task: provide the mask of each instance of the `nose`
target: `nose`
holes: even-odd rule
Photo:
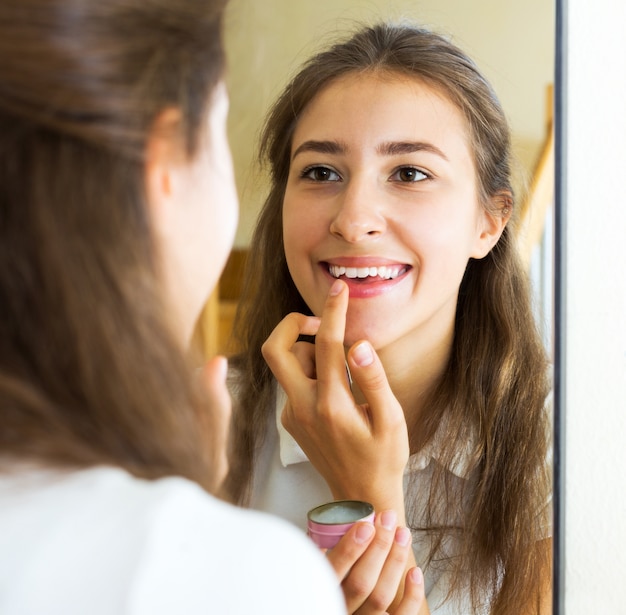
[[[385,232],[386,222],[380,204],[377,204],[376,186],[369,186],[363,181],[352,180],[337,199],[337,209],[331,221],[330,232],[333,236],[340,238],[347,242],[354,243],[379,236]]]

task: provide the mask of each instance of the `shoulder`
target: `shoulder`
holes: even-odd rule
[[[196,485],[182,478],[170,478],[153,481],[139,480],[118,469],[102,468],[69,474],[65,479],[48,480],[38,488],[21,489],[22,504],[15,507],[23,512],[38,504],[39,513],[30,513],[31,530],[35,529],[35,536],[22,538],[27,556],[16,562],[20,571],[17,581],[37,588],[40,599],[61,596],[66,584],[69,602],[56,609],[47,602],[48,613],[86,613],[97,602],[102,613],[159,614],[179,612],[194,613],[340,613],[342,601],[332,571],[319,552],[295,529],[273,518],[235,508],[209,495]],[[23,596],[17,600],[32,600]]]
[[[135,593],[136,601],[141,604],[140,613],[154,613],[170,601],[171,611],[165,608],[163,612],[194,612],[195,605],[206,603],[208,587],[212,594],[209,604],[215,612],[248,613],[303,613],[340,612],[342,601],[336,580],[325,558],[297,529],[274,517],[234,507],[208,495],[195,485],[180,479],[166,479],[157,487],[160,492],[159,502],[150,520],[150,538]]]

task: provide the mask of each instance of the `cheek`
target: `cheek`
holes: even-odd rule
[[[208,221],[209,232],[206,243],[206,249],[209,254],[209,261],[212,265],[212,269],[220,271],[225,263],[227,258],[231,243],[232,231],[232,222],[221,215]],[[218,228],[220,232],[214,232]]]
[[[316,307],[318,287],[316,256],[319,247],[325,239],[324,226],[321,221],[319,211],[315,208],[300,203],[296,206],[285,199],[283,210],[283,237],[285,256],[291,278],[305,301],[314,312]]]
[[[479,233],[478,229],[477,212],[472,208],[463,204],[463,201],[452,201],[449,207],[434,210],[417,224],[413,226],[420,234],[423,242],[435,248],[463,253],[467,251],[469,246],[473,244]]]
[[[207,165],[208,171],[205,176],[204,200],[202,204],[204,213],[205,248],[211,256],[211,261],[215,267],[221,270],[231,249],[237,227],[239,212],[239,206],[232,165],[229,157],[225,155],[221,162],[217,165],[214,161]]]
[[[303,203],[295,203],[286,196],[284,202],[282,215],[283,221],[283,239],[285,248],[285,252],[288,260],[294,255],[301,254],[313,248],[319,239],[320,216],[316,214],[315,208]]]
[[[420,216],[418,220],[409,216],[405,216],[402,224],[397,226],[400,242],[409,248],[415,255],[418,265],[420,275],[439,284],[444,279],[457,279],[462,276],[471,255],[472,248],[474,244],[473,235],[473,223],[468,220],[466,216],[451,213],[448,209],[443,216],[431,211],[428,215]]]

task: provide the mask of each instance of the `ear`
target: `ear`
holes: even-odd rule
[[[181,116],[180,111],[174,108],[167,108],[158,115],[153,124],[147,140],[145,156],[145,177],[147,204],[151,218],[159,228],[167,228],[170,208],[174,200],[176,185],[176,176],[182,153],[180,134]]]
[[[489,206],[481,208],[481,213],[478,228],[479,234],[476,239],[474,250],[471,256],[477,259],[481,259],[485,257],[497,243],[512,214],[513,200],[512,193],[507,190],[503,190],[492,197]]]

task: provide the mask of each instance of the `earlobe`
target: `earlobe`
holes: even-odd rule
[[[481,259],[485,257],[497,243],[512,214],[513,201],[512,194],[508,191],[502,191],[492,197],[491,206],[489,210],[483,208],[482,213],[482,219],[475,249],[472,258]]]
[[[149,215],[158,226],[161,226],[167,216],[167,205],[172,193],[172,185],[168,166],[161,163],[156,159],[146,159],[145,176],[146,196]]]

